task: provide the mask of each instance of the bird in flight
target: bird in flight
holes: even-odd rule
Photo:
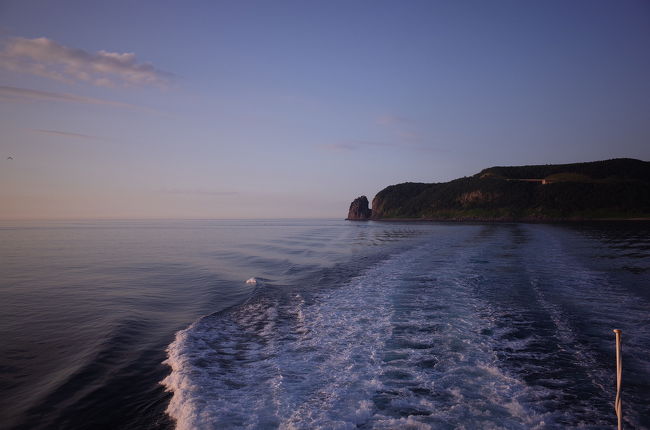
[[[15,159],[11,156],[7,157],[7,160],[13,160]]]

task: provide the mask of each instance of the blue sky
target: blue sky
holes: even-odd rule
[[[0,218],[178,218],[343,217],[351,200],[362,193],[370,197],[387,185],[407,181],[438,182],[473,174],[488,166],[575,162],[621,157],[650,159],[650,6],[647,1],[292,1],[288,2],[60,1],[0,1]]]

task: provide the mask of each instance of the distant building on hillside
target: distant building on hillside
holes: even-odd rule
[[[527,178],[525,180],[524,178],[520,179],[515,179],[509,178],[511,179],[505,179],[508,181],[514,181],[533,182],[540,183],[544,185],[554,182],[546,179]]]

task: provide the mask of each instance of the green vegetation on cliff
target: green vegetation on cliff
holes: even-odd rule
[[[412,218],[446,220],[542,220],[624,218],[650,217],[650,162],[631,159],[614,159],[603,161],[571,164],[500,167],[488,168],[473,176],[461,178],[445,183],[404,183],[387,187],[376,195],[372,203],[372,219],[401,218]]]

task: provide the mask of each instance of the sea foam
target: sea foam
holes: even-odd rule
[[[307,304],[300,294],[280,298],[263,296],[229,312],[203,318],[177,334],[175,341],[169,346],[167,364],[173,369],[163,383],[173,395],[167,411],[176,421],[179,429],[202,428],[331,428],[350,429],[365,426],[377,428],[435,428],[441,424],[450,425],[460,417],[466,422],[486,426],[498,422],[510,423],[511,428],[535,428],[544,422],[518,401],[525,393],[524,384],[498,370],[488,342],[477,338],[477,328],[471,314],[476,303],[471,296],[471,285],[461,283],[452,271],[442,273],[450,278],[437,281],[429,276],[413,277],[414,261],[427,255],[426,250],[418,249],[394,256],[339,287],[316,294]]]
[[[391,428],[532,429],[576,427],[607,428],[612,420],[606,385],[607,366],[599,362],[565,306],[567,302],[596,324],[605,324],[601,311],[615,311],[608,303],[594,309],[585,283],[598,282],[604,298],[617,298],[617,287],[575,261],[567,265],[568,256],[547,237],[544,241],[557,256],[541,258],[537,247],[529,247],[518,230],[487,228],[470,240],[433,241],[394,255],[340,285],[302,293],[278,294],[265,290],[245,304],[222,313],[204,317],[178,333],[168,349],[169,376],[162,382],[173,395],[166,412],[176,420],[179,429],[248,428],[317,429]],[[511,244],[513,252],[495,257],[494,244]],[[629,315],[618,319],[626,328],[634,323]],[[631,341],[631,353],[642,347]],[[638,334],[647,339],[647,329]]]

